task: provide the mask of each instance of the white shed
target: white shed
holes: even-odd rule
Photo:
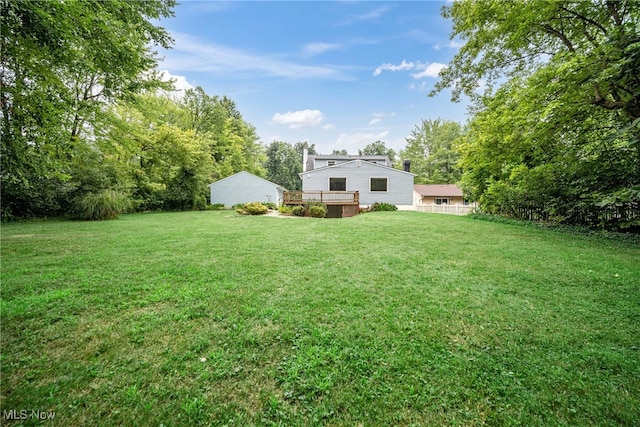
[[[282,202],[285,189],[279,185],[245,171],[242,171],[235,174],[219,180],[208,185],[210,189],[210,204],[221,204],[227,207],[242,203],[255,202],[271,202],[280,205]]]

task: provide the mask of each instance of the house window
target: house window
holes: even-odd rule
[[[467,206],[470,205],[471,202],[468,199],[464,198],[463,201],[463,205]]]
[[[336,161],[334,160],[329,160],[328,162],[327,160],[327,165],[330,166],[334,166],[336,163]]]
[[[346,191],[346,177],[330,177],[329,180],[329,190],[332,191]]]
[[[370,178],[370,191],[373,192],[387,192],[388,190],[388,178],[384,177],[385,178]]]
[[[436,205],[440,205],[449,204],[449,199],[447,198],[435,198],[435,203]]]

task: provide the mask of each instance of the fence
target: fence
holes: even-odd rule
[[[446,204],[429,204],[425,205],[420,205],[416,206],[416,210],[420,212],[435,213],[442,213],[460,215],[465,215],[473,211],[477,207],[473,204],[467,205],[454,204],[452,205]]]

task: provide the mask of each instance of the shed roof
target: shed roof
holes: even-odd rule
[[[455,184],[432,184],[430,185],[420,184],[418,185],[414,185],[414,190],[422,196],[451,197],[463,197],[463,193],[461,189]]]
[[[246,171],[242,171],[235,174],[226,177],[214,182],[210,184],[208,184],[208,188],[220,182],[225,180],[234,178],[245,175],[246,176],[257,179],[276,186],[281,189],[285,191],[287,190],[283,187],[277,184],[267,180],[263,178]]]

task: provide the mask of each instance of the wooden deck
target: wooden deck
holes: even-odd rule
[[[359,192],[347,191],[286,191],[284,194],[284,205],[298,205],[308,203],[322,203],[328,205],[359,205]]]

